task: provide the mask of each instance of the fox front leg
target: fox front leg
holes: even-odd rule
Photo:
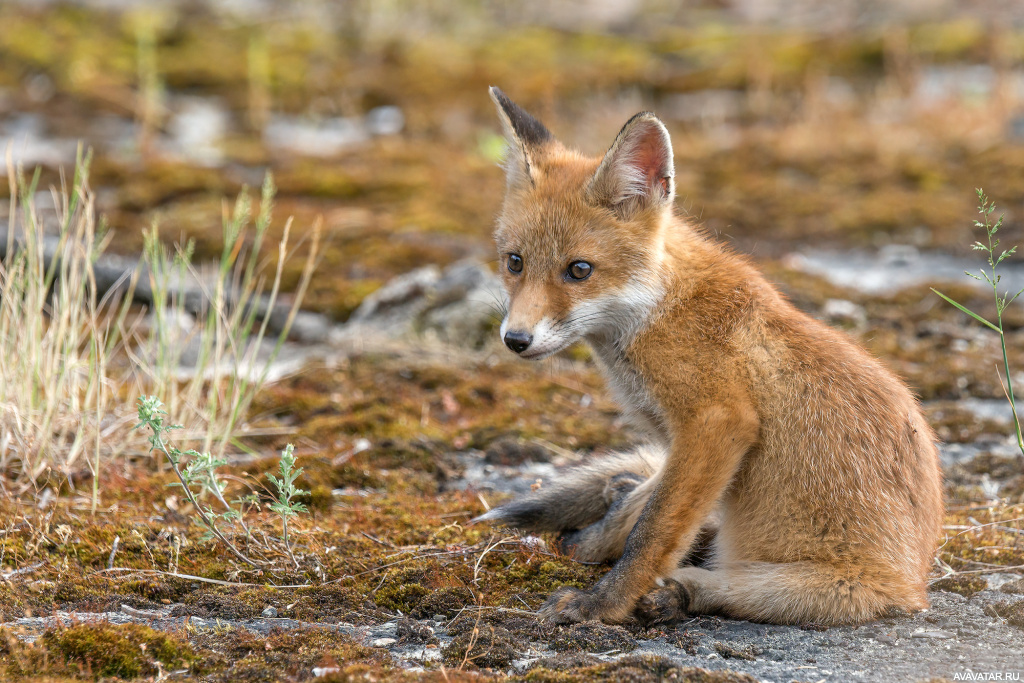
[[[569,623],[596,619],[611,623],[623,621],[631,615],[638,600],[649,592],[660,578],[668,576],[693,542],[700,528],[736,472],[745,454],[757,440],[758,422],[753,409],[744,403],[718,404],[700,410],[673,430],[673,447],[652,494],[628,537],[623,555],[608,574],[591,590],[564,587],[554,592],[540,610],[544,620],[556,623]]]

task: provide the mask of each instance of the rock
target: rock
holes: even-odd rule
[[[370,644],[373,647],[387,647],[393,645],[398,642],[396,638],[382,637],[383,638],[378,638],[371,641]]]
[[[838,299],[828,299],[823,306],[822,313],[825,319],[831,323],[854,328],[860,328],[866,325],[867,319],[865,309],[861,306],[851,301]]]
[[[265,618],[276,618],[278,615],[278,611],[274,606],[269,606],[262,611],[262,616]]]
[[[755,647],[751,645],[742,648],[732,646],[722,642],[717,642],[713,644],[715,650],[723,659],[739,659],[749,661],[754,661],[759,653]],[[817,651],[816,646],[808,646],[807,651],[813,653]]]
[[[375,336],[385,336],[392,339],[403,336],[433,337],[448,343],[477,348],[496,335],[493,330],[498,321],[498,310],[504,297],[498,278],[484,265],[475,260],[464,260],[452,264],[443,270],[434,265],[426,266],[394,278],[364,300],[347,323],[333,334],[335,340],[341,342]]]

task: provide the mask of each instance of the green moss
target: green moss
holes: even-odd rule
[[[691,683],[755,683],[757,679],[749,675],[727,671],[712,671],[690,667],[682,667],[666,657],[640,656],[623,657],[614,662],[580,668],[564,670],[553,670],[542,665],[532,670],[523,679],[532,683],[559,683],[579,680],[636,683],[655,683],[660,681],[669,680]]]
[[[397,578],[390,580],[385,578],[385,583],[373,595],[374,602],[382,608],[411,614],[431,591],[419,583],[411,579],[418,574],[414,572],[400,572]]]
[[[957,575],[938,580],[930,585],[930,590],[943,590],[959,594],[969,598],[976,593],[987,590],[988,586],[987,580],[977,575]]]
[[[555,650],[561,652],[576,652],[605,653],[614,651],[623,652],[629,652],[639,647],[637,642],[622,626],[613,626],[594,621],[589,621],[571,626],[563,630],[551,641],[550,646]]]
[[[129,679],[157,673],[155,662],[160,662],[165,669],[179,668],[190,663],[195,655],[189,644],[167,634],[139,624],[120,624],[97,623],[74,625],[65,629],[45,632],[42,643],[51,652],[60,657],[71,666],[90,672],[96,677],[113,676]]]

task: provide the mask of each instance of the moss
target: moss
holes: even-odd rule
[[[1024,628],[1024,600],[1019,600],[1014,602],[1004,602],[996,603],[991,606],[993,611],[999,616],[1005,619],[1009,624],[1020,628]]]
[[[176,606],[173,612],[174,616],[196,616],[204,618],[251,619],[258,617],[266,607],[276,604],[279,600],[276,589],[261,587],[247,587],[240,590],[229,588],[215,588],[195,592],[183,598],[183,604]]]
[[[412,614],[421,618],[441,614],[449,619],[465,608],[473,605],[476,601],[476,597],[470,589],[464,586],[457,586],[453,587],[445,587],[433,590],[421,600],[417,604]]]
[[[745,647],[739,648],[723,642],[714,642],[714,648],[717,653],[725,659],[739,659],[749,661],[754,661],[758,652],[757,648],[751,645]]]
[[[502,670],[508,669],[517,653],[512,635],[507,631],[499,627],[482,627],[460,634],[442,649],[442,660],[446,666],[462,668],[467,665],[479,668]]]
[[[550,646],[555,650],[561,652],[575,652],[606,653],[614,651],[629,652],[639,647],[637,642],[622,626],[612,626],[593,621],[573,625],[565,629],[551,641]]]
[[[172,636],[142,625],[132,624],[113,625],[105,623],[79,624],[63,629],[45,632],[42,640],[46,648],[72,666],[91,673],[97,677],[112,676],[129,679],[157,673],[156,661],[166,669],[179,668],[190,663],[194,658],[194,653],[189,644],[181,641]]]
[[[981,591],[987,590],[988,586],[987,580],[977,575],[956,575],[938,580],[930,585],[930,590],[942,590],[956,593],[968,598]]]
[[[562,586],[569,586],[577,588],[587,588],[593,581],[594,569],[588,565],[580,564],[568,559],[559,558],[538,562],[522,564],[510,568],[506,574],[511,585],[517,586],[523,591],[538,593],[548,593]]]
[[[199,633],[194,639],[195,646],[202,649],[202,656],[192,665],[192,673],[201,675],[208,680],[229,682],[252,683],[281,680],[282,672],[306,672],[326,661],[353,664],[359,663],[373,665],[377,670],[390,667],[390,659],[383,650],[359,646],[347,635],[328,628],[300,628],[288,630],[275,629],[265,636],[260,636],[243,629],[212,630]]]
[[[523,678],[532,683],[559,683],[578,680],[597,681],[621,681],[627,683],[654,683],[659,681],[670,680],[692,683],[755,683],[757,679],[749,675],[727,671],[710,671],[703,669],[679,666],[669,658],[649,656],[632,656],[622,658],[614,662],[570,670],[554,670],[541,666],[533,669]]]

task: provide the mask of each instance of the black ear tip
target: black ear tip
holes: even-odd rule
[[[505,108],[512,103],[510,99],[498,86],[490,86],[488,89],[492,100]]]
[[[541,123],[513,101],[499,88],[495,86],[489,86],[489,92],[492,99],[507,118],[513,132],[524,143],[528,145],[536,145],[551,139],[552,135]]]

